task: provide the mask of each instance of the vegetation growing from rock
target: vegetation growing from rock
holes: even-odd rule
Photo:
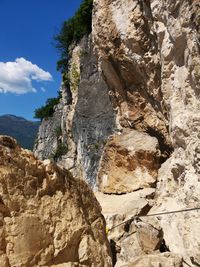
[[[59,71],[64,72],[67,70],[69,55],[69,48],[72,43],[75,43],[79,41],[85,34],[89,34],[91,32],[92,28],[92,14],[93,0],[83,0],[83,1],[79,8],[73,17],[65,21],[62,26],[59,33],[54,37],[56,42],[56,46],[59,50],[61,54],[60,60],[57,63],[57,70],[61,70]]]
[[[55,152],[53,155],[53,159],[56,161],[62,156],[66,154],[68,150],[68,149],[67,145],[63,144],[64,143],[59,143]]]
[[[47,99],[46,104],[43,106],[35,110],[35,113],[34,118],[37,118],[43,120],[41,119],[47,118],[52,116],[54,112],[54,107],[59,103],[61,96],[61,92],[58,92],[58,96],[55,98],[51,98]]]
[[[71,74],[70,84],[72,91],[75,91],[79,85],[80,81],[80,73],[76,64],[73,64],[71,68],[70,74]]]
[[[68,87],[69,85],[72,90],[72,91],[76,91],[77,87],[79,86],[80,80],[80,73],[79,68],[74,62],[71,66],[71,68],[67,71],[62,74],[62,80],[64,84],[67,88],[67,85]]]
[[[61,126],[57,126],[54,131],[57,138],[60,138],[58,137],[62,136],[62,130]]]
[[[56,46],[59,50],[61,54],[60,60],[57,63],[57,69],[63,73],[63,82],[66,84],[70,84],[72,91],[76,89],[79,83],[80,79],[80,75],[75,65],[72,66],[71,74],[73,79],[72,83],[67,70],[68,70],[69,48],[71,44],[79,41],[85,34],[89,34],[92,29],[92,14],[93,0],[83,0],[83,1],[79,8],[73,17],[64,22],[59,32],[54,38],[56,42]],[[35,118],[41,119],[47,118],[52,116],[54,112],[54,107],[59,103],[60,97],[60,93],[57,98],[51,98],[47,99],[46,104],[43,106],[35,110]]]

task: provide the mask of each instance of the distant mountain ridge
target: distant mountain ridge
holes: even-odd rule
[[[25,119],[25,118],[9,114],[5,114],[5,115],[0,116],[0,135],[8,135],[14,137],[22,147],[32,150],[34,145],[34,143],[38,130],[40,123],[41,122],[29,121]]]

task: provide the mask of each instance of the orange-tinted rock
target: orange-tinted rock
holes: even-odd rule
[[[122,135],[115,135],[110,139],[105,147],[104,152],[101,159],[97,182],[99,190],[105,193],[116,193],[118,194],[130,192],[140,189],[148,187],[155,187],[156,180],[157,178],[157,174],[160,164],[159,165],[160,152],[158,148],[158,143],[157,139],[146,134],[133,130],[120,134]]]
[[[48,160],[43,163],[35,158],[31,152],[20,148],[12,138],[0,136],[0,194],[1,198],[0,209],[1,213],[0,220],[0,247],[1,255],[0,262],[2,267],[11,267],[16,266],[20,267],[43,266],[68,266],[67,264],[77,263],[81,266],[111,266],[110,252],[105,232],[105,224],[103,216],[101,214],[101,209],[93,193],[83,181],[76,181],[68,171],[64,171]]]

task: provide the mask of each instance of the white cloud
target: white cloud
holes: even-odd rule
[[[43,87],[41,87],[41,91],[44,92],[46,92],[46,89]]]
[[[50,73],[45,71],[29,61],[23,58],[18,58],[13,62],[0,62],[0,93],[7,93],[24,94],[30,92],[36,92],[36,88],[33,87],[32,82],[33,81],[43,82],[44,81],[52,81],[52,77]]]

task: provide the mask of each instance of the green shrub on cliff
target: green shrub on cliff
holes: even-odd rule
[[[57,69],[61,71],[62,72],[66,71],[68,63],[69,51],[69,47],[72,43],[77,42],[86,34],[90,33],[92,29],[92,14],[93,0],[83,0],[83,1],[79,8],[73,17],[64,22],[60,30],[59,34],[58,34],[54,37],[56,42],[56,47],[60,50],[61,54],[61,58],[60,59],[57,63]]]
[[[68,148],[66,144],[60,143],[59,143],[55,152],[53,155],[53,159],[56,161],[61,157],[67,153],[68,152]]]
[[[59,102],[61,97],[61,93],[59,91],[57,98],[51,98],[47,99],[46,104],[43,106],[35,110],[35,113],[34,118],[37,118],[42,120],[43,118],[47,118],[52,116],[54,112],[54,108]]]

